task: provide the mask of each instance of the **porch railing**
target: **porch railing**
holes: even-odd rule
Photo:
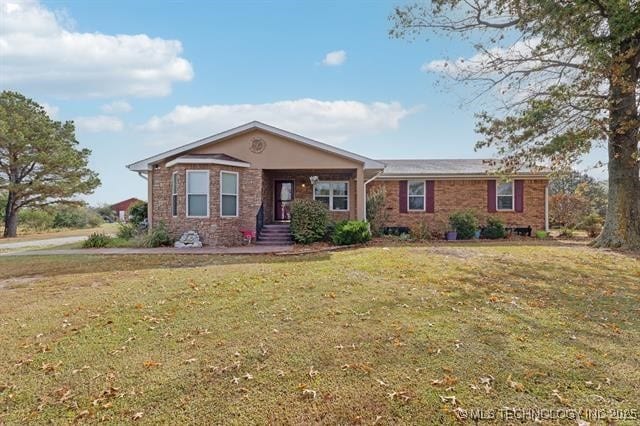
[[[264,225],[264,204],[261,204],[256,216],[256,235],[258,235],[261,231]]]

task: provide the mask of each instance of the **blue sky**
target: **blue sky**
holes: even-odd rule
[[[399,2],[374,1],[66,1],[0,0],[0,37],[5,37],[11,45],[0,60],[0,82],[2,89],[18,90],[46,105],[56,120],[76,120],[78,141],[92,150],[91,166],[101,174],[102,186],[87,198],[90,203],[115,202],[131,196],[146,198],[146,182],[124,167],[128,163],[251,120],[256,119],[374,158],[462,158],[491,156],[491,152],[474,152],[474,105],[459,108],[463,94],[434,86],[437,76],[421,70],[422,65],[446,57],[472,56],[474,50],[466,43],[438,37],[412,42],[388,38],[389,15]]]

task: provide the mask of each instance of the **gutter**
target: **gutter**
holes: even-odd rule
[[[145,172],[138,171],[137,174],[142,178],[146,180],[148,180],[148,177],[144,175]]]

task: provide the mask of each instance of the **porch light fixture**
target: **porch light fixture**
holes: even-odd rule
[[[315,185],[319,180],[318,176],[311,176],[310,175],[309,180],[312,186],[316,186]]]

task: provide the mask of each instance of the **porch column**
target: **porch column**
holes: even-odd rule
[[[356,175],[356,216],[358,220],[365,220],[365,199],[366,195],[365,193],[364,176],[364,172],[362,167],[358,167]]]

